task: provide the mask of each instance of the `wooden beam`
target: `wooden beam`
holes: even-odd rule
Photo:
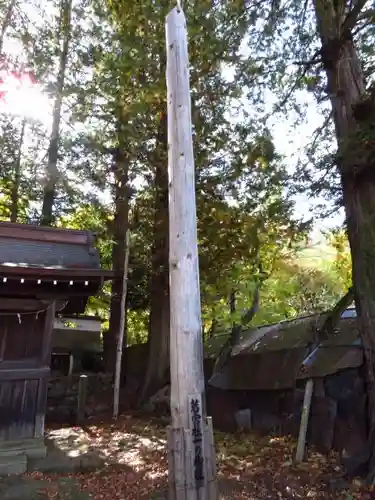
[[[44,300],[49,299],[50,303],[51,297],[55,297],[58,300],[88,297],[92,295],[95,295],[100,287],[100,284],[90,285],[86,287],[83,285],[70,286],[66,283],[54,285],[51,283],[43,285],[30,285],[26,283],[22,285],[15,283],[9,283],[4,286],[0,283],[0,297],[16,297],[20,299],[25,298],[35,297],[40,300]]]
[[[45,319],[43,337],[43,342],[41,360],[42,365],[50,365],[51,354],[52,344],[52,335],[53,327],[55,316],[55,306],[57,305],[53,301],[48,307],[45,314]]]
[[[69,353],[69,363],[68,372],[68,376],[71,376],[73,374],[74,364],[74,355],[71,353]]]
[[[48,377],[50,373],[50,369],[49,366],[40,368],[23,368],[22,364],[21,362],[19,367],[11,369],[3,369],[3,364],[1,364],[0,377],[0,382],[4,381],[19,380],[33,380],[44,379]]]
[[[34,430],[34,438],[43,438],[44,436],[45,417],[47,406],[48,382],[48,380],[44,378],[39,379],[36,407],[36,412]]]
[[[101,332],[101,326],[102,322],[101,318],[83,317],[73,317],[64,316],[55,319],[54,324],[54,330],[67,330],[69,331],[73,329],[74,331],[79,332],[83,331],[86,332]]]
[[[19,297],[15,298],[3,297],[0,302],[0,310],[2,311],[6,310],[7,311],[19,312],[22,313],[27,311],[31,312],[34,311],[38,311],[42,309],[46,308],[49,302],[41,300]]]
[[[170,224],[170,349],[172,430],[169,434],[169,442],[173,449],[169,452],[170,497],[177,500],[206,500],[215,498],[212,493],[217,489],[209,487],[209,481],[215,482],[212,472],[216,469],[212,465],[215,459],[212,441],[208,437],[209,433],[204,408],[204,394],[203,353],[197,239],[195,183],[195,169],[193,151],[187,34],[185,16],[181,9],[175,7],[166,18],[168,115],[169,218]]]
[[[40,359],[40,364],[43,366],[48,366],[48,372],[50,372],[50,366],[52,346],[52,332],[55,315],[56,306],[55,302],[51,302],[45,314],[45,317],[43,333],[43,341]],[[38,388],[34,433],[34,437],[43,437],[44,433],[45,416],[47,404],[48,382],[47,378],[40,378]]]
[[[39,369],[44,366],[41,364],[41,360],[37,358],[27,358],[25,359],[11,360],[1,361],[1,370],[5,370],[34,369]],[[48,368],[49,364],[49,362],[47,366]]]
[[[81,281],[97,279],[112,279],[115,275],[113,271],[104,269],[69,268],[47,267],[37,267],[27,266],[7,265],[3,263],[0,266],[0,274],[1,278],[5,277],[9,277],[9,279],[18,278],[30,279],[55,280],[60,280],[67,281],[71,280],[76,281]]]

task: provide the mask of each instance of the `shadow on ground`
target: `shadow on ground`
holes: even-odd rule
[[[29,472],[22,477],[0,480],[0,500],[160,500],[167,500],[167,467],[165,439],[165,425],[155,420],[146,420],[123,415],[115,424],[112,420],[92,422],[85,427],[57,428],[49,430],[46,435],[48,450],[47,458],[30,462]],[[340,483],[342,474],[338,458],[335,454],[325,456],[309,449],[304,463],[297,466],[292,463],[296,444],[291,438],[261,437],[251,434],[230,434],[215,433],[220,499],[280,500],[368,500],[375,499],[375,489],[366,489],[361,483],[351,484]],[[333,480],[338,480],[336,487],[332,488]]]
[[[149,491],[165,484],[167,466],[164,458],[165,442],[162,428],[145,422],[135,421],[125,417],[115,425],[101,422],[84,427],[68,427],[51,429],[46,432],[47,456],[41,459],[33,459],[29,461],[27,475],[0,479],[0,500],[21,500],[62,499],[81,500],[101,498],[116,499],[133,499],[150,498]]]

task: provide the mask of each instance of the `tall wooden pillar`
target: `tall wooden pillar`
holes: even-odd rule
[[[216,461],[213,440],[211,419],[207,419],[205,412],[204,395],[203,351],[201,317],[197,238],[195,184],[195,171],[193,151],[187,39],[185,16],[180,8],[174,8],[166,18],[168,114],[169,219],[170,223],[170,317],[171,402],[172,424],[168,434],[170,500],[216,500]]]

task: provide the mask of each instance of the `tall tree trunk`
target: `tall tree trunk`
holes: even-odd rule
[[[367,93],[358,53],[353,41],[352,32],[361,9],[367,2],[360,0],[352,3],[353,7],[349,13],[343,12],[347,3],[324,0],[314,0],[317,25],[322,44],[321,54],[326,73],[338,145],[338,166],[340,171],[344,204],[346,212],[348,238],[351,246],[353,281],[359,328],[363,346],[366,366],[369,416],[369,448],[367,460],[373,456],[375,441],[375,379],[374,375],[375,329],[375,165],[374,129],[372,125],[375,119],[375,99]],[[370,466],[370,472],[373,473],[373,462]],[[366,134],[369,140],[365,141]]]
[[[58,175],[58,171],[57,167],[60,136],[60,129],[62,106],[63,94],[68,58],[72,27],[71,24],[72,0],[62,0],[60,22],[62,38],[62,47],[60,52],[59,67],[55,91],[56,95],[54,103],[52,129],[49,145],[47,159],[46,176],[43,197],[43,201],[40,225],[50,226],[53,222],[53,208],[56,192],[56,186]]]
[[[8,5],[6,9],[4,9],[4,15],[0,30],[0,58],[2,58],[4,41],[6,32],[10,25],[11,24],[14,11],[16,4],[16,0],[11,0]]]
[[[15,161],[14,176],[13,183],[11,193],[11,197],[10,222],[17,222],[19,206],[19,194],[21,174],[22,147],[23,146],[25,130],[26,126],[26,120],[22,120],[18,149],[17,156]]]
[[[229,298],[229,303],[230,313],[232,318],[236,311],[236,291],[233,289],[232,288]]]
[[[116,151],[114,159],[115,191],[115,213],[113,225],[112,265],[117,277],[112,282],[109,329],[105,336],[105,368],[107,373],[113,373],[115,368],[117,338],[121,315],[121,299],[123,292],[124,283],[123,278],[126,249],[126,236],[129,226],[129,202],[130,194],[128,182],[129,174],[129,164],[125,149],[121,139],[121,122],[119,125],[119,140],[120,144]],[[127,344],[126,325],[126,319],[125,321],[123,344],[125,348]],[[123,359],[123,366],[127,364],[125,359]],[[123,372],[126,376],[126,365]]]
[[[204,337],[207,336],[207,338],[211,338],[215,336],[218,325],[219,324],[215,317],[214,317],[211,323],[211,325],[207,333],[208,334],[204,334]]]
[[[155,193],[154,224],[154,244],[152,254],[150,292],[150,308],[148,350],[148,362],[141,399],[143,401],[160,389],[167,382],[169,375],[169,348],[170,326],[169,281],[169,222],[168,199],[167,140],[167,113],[161,112],[159,128],[153,161],[155,166],[155,180],[154,189]]]

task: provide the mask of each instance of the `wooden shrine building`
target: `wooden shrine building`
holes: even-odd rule
[[[5,470],[11,456],[37,457],[45,455],[44,434],[44,424],[51,353],[52,331],[55,318],[59,313],[70,314],[83,313],[89,296],[95,295],[106,279],[110,279],[113,273],[101,269],[98,252],[94,247],[93,235],[89,232],[0,222],[0,473]]]

